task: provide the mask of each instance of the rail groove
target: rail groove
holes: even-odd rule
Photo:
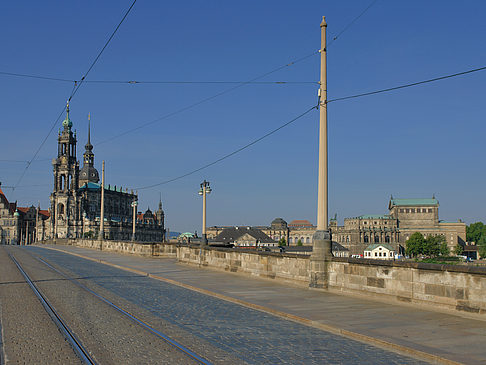
[[[26,272],[25,272],[20,264],[11,253],[8,253],[9,257],[15,264],[39,300],[49,315],[70,344],[73,348],[82,361],[88,364],[96,364],[96,363],[89,353],[83,346],[81,343],[72,332],[61,317],[57,312],[50,304],[47,299],[40,291],[34,283]]]

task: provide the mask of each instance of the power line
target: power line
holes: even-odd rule
[[[50,77],[37,75],[25,74],[6,72],[0,71],[0,74],[3,75],[13,76],[18,77],[31,78],[47,80],[64,82],[68,82],[72,83],[76,81],[67,79]]]
[[[244,150],[248,148],[266,138],[303,117],[313,110],[318,108],[314,106],[307,110],[296,117],[262,136],[243,146],[232,152],[227,154],[220,158],[214,161],[196,169],[184,174],[177,177],[154,184],[138,188],[134,188],[134,190],[142,190],[151,188],[169,183],[183,178],[193,174],[216,164]]]
[[[187,110],[206,102],[225,94],[245,85],[255,83],[255,81],[295,64],[319,53],[319,50],[289,63],[257,77],[245,82],[238,83],[238,85],[206,98],[170,113],[163,116],[142,124],[136,127],[104,140],[103,140],[97,144],[100,144],[106,143],[155,123],[173,116]],[[375,4],[377,0],[373,0],[362,12],[349,23],[329,42],[328,47],[342,34],[349,28],[362,16]],[[314,82],[305,82],[309,84]]]
[[[126,18],[132,9],[135,4],[137,0],[134,0],[129,8],[124,15],[102,48],[86,72],[82,77],[79,82],[77,88],[76,86],[68,100],[71,100],[72,98],[77,92],[83,83],[90,72],[97,62],[108,45],[111,41]]]
[[[168,81],[156,81],[118,80],[91,80],[85,82],[89,83],[108,84],[315,84],[319,82],[315,81],[255,81],[251,82],[247,81],[182,81],[178,80]]]
[[[349,28],[360,18],[377,2],[377,0],[373,0],[362,12],[349,23],[335,36],[332,39],[327,46],[328,47],[335,41]]]
[[[29,161],[25,160],[13,160],[5,159],[1,159],[0,162],[18,163],[26,163]]]
[[[455,77],[480,71],[485,70],[486,66],[481,67],[457,73],[447,75],[425,80],[411,83],[389,88],[358,94],[342,97],[337,98],[328,100],[327,103],[345,100],[382,93],[388,92],[396,90],[410,87],[424,84],[437,81]]]
[[[130,85],[147,84],[186,84],[190,85],[195,84],[241,84],[245,83],[250,84],[263,84],[261,85],[270,84],[276,84],[280,85],[285,84],[318,84],[317,81],[266,81],[256,81],[252,82],[244,81],[236,81],[214,80],[205,81],[195,80],[84,80],[83,83],[100,84],[126,84]],[[75,80],[50,77],[39,75],[13,73],[0,71],[0,75],[4,75],[39,79],[63,82],[78,83],[79,81]]]
[[[256,81],[267,76],[311,57],[319,53],[319,51],[314,51],[312,53],[297,59],[254,78],[227,89],[189,105],[167,114],[148,122],[146,122],[136,127],[132,128],[114,136],[97,143],[97,145],[103,144],[128,134],[134,132],[147,126],[168,118],[187,110],[191,109],[199,105],[223,95],[233,91],[241,87]]]
[[[190,172],[172,179],[164,181],[160,183],[138,188],[136,189],[141,190],[146,189],[165,184],[175,181],[195,173],[213,165],[242,151],[290,124],[301,118],[312,110],[318,108],[314,106],[297,117],[275,129],[261,137],[225,156]],[[409,87],[421,85],[423,84],[455,77],[479,71],[486,70],[486,66],[477,68],[453,74],[438,77],[431,79],[421,81],[398,86],[365,93],[347,96],[328,100],[327,103],[355,98],[387,92]]]
[[[126,18],[135,4],[137,0],[134,0],[129,8],[125,13],[123,17],[116,27],[112,33],[87,70],[84,75],[79,82],[74,81],[73,89],[68,99],[70,102],[74,96],[77,92],[92,69],[95,65],[106,48],[120,27],[123,22]],[[44,139],[32,158],[28,161],[26,166],[20,177],[14,187],[14,189],[18,186],[31,164],[45,143],[60,119],[66,110],[66,106],[64,106],[63,109],[51,127],[47,135]]]

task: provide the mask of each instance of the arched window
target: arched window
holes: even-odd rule
[[[306,239],[306,243],[310,243],[310,239],[308,236]]]
[[[379,241],[379,235],[375,235],[374,240],[375,243],[379,243],[380,239]]]
[[[386,235],[388,236],[385,236],[385,241],[386,243],[390,243],[390,236]]]
[[[61,203],[59,203],[58,206],[58,214],[64,214],[64,205]]]
[[[369,242],[369,239],[367,235],[364,235],[363,239],[364,237],[364,242],[367,243]]]

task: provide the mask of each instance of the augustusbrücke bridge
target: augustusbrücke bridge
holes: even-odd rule
[[[417,305],[412,302],[385,301],[378,297],[341,294],[332,291],[314,290],[287,280],[264,279],[239,272],[234,273],[184,263],[170,255],[147,256],[131,255],[70,245],[43,244],[30,246],[0,246],[1,363],[55,363],[182,364],[190,363],[255,364],[322,364],[355,363],[381,364],[452,363],[483,364],[486,358],[486,322],[482,312],[435,310],[433,306]]]

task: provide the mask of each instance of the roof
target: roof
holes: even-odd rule
[[[381,246],[391,251],[394,251],[394,249],[391,245],[384,243],[374,243],[376,244],[371,244],[364,250],[367,251],[371,251]]]
[[[79,188],[79,190],[90,189],[97,190],[101,189],[101,184],[92,182],[88,182]],[[105,190],[120,192],[123,192],[122,187],[118,187],[109,185],[107,187],[105,184]]]
[[[311,227],[313,226],[312,223],[307,220],[293,220],[287,225],[292,226],[306,226]]]
[[[226,228],[219,234],[214,238],[214,242],[219,242],[230,243],[234,242],[244,235],[247,234],[254,238],[254,239],[260,243],[276,243],[276,241],[272,239],[260,230],[253,227],[229,227],[231,228]]]
[[[423,199],[390,199],[389,207],[396,206],[438,206],[439,204],[438,200],[434,198],[430,199],[427,198]]]
[[[44,216],[48,218],[49,216],[50,218],[50,212],[47,210],[39,210],[39,214]]]
[[[313,246],[311,245],[304,245],[300,246],[284,246],[285,253],[304,252],[308,253],[310,254],[313,250]],[[349,249],[348,249],[337,242],[333,241],[332,242],[332,252],[349,251]]]
[[[6,196],[3,192],[0,185],[0,199],[4,201],[5,204],[10,211],[10,212],[12,215],[16,208],[16,204],[14,203],[9,203],[9,202]]]
[[[271,223],[271,225],[280,224],[285,224],[286,226],[287,222],[284,219],[280,218],[275,218]]]
[[[394,219],[389,215],[361,215],[356,218],[363,219]]]

